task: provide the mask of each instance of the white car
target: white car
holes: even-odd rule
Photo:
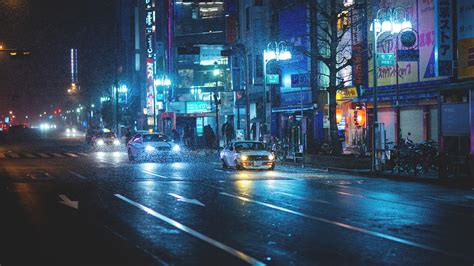
[[[223,168],[233,167],[237,169],[264,169],[273,170],[275,166],[275,157],[273,153],[266,150],[264,145],[262,142],[252,141],[237,141],[229,144],[221,151],[220,156],[223,166]]]
[[[180,158],[181,154],[181,147],[177,144],[172,141],[169,137],[161,133],[138,133],[131,138],[127,145],[128,159],[132,161],[143,159],[161,159],[172,158],[176,159]]]

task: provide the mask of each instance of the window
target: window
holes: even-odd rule
[[[245,11],[245,16],[246,26],[246,30],[249,31],[250,29],[250,9],[248,6]]]
[[[262,62],[263,60],[261,55],[256,55],[256,65],[255,63],[256,69],[256,77],[259,78],[263,77],[264,73],[263,72],[263,62]]]

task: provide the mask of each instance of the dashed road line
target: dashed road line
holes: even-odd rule
[[[28,158],[38,158],[36,156],[30,153],[23,153],[24,156]]]
[[[20,158],[20,155],[15,153],[10,153],[9,156],[13,158]]]
[[[157,177],[168,179],[168,177],[163,175],[161,175],[145,170],[141,171],[146,174],[151,175]]]
[[[75,158],[79,157],[79,156],[73,153],[65,153],[67,156]]]
[[[452,257],[460,258],[466,260],[470,260],[466,256],[449,252],[433,247],[397,237],[374,231],[331,220],[324,218],[306,214],[296,211],[282,207],[252,199],[236,195],[231,194],[224,192],[220,192],[220,194],[226,196],[238,199],[246,202],[250,202],[259,205],[267,207],[273,209],[296,215],[302,217],[307,218],[324,223],[333,225],[354,231],[362,233],[406,245],[419,248],[430,251],[435,252]]]
[[[88,179],[82,175],[79,174],[75,172],[70,170],[69,173],[81,179],[86,180]]]
[[[38,153],[39,156],[43,158],[50,158],[51,156],[47,154],[43,153]]]
[[[252,265],[256,265],[261,266],[265,265],[265,264],[246,254],[242,252],[215,240],[201,233],[162,214],[157,212],[154,210],[134,201],[127,198],[119,194],[114,194],[114,196],[127,203],[142,210],[147,213],[175,227],[180,230],[189,234],[211,245],[232,255]]]
[[[61,158],[64,158],[64,155],[57,153],[53,153],[51,154],[55,157]]]
[[[2,153],[0,153],[0,159],[3,159],[7,157]]]

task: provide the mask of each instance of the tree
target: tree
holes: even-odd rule
[[[356,53],[364,54],[367,52],[360,49],[356,51],[353,50],[352,33],[354,29],[363,25],[367,22],[365,1],[354,0],[355,3],[348,4],[344,4],[342,0],[305,0],[309,9],[310,41],[310,47],[294,46],[293,48],[298,51],[311,58],[311,85],[314,96],[318,90],[325,89],[329,95],[329,100],[330,142],[335,152],[340,153],[342,148],[338,139],[338,131],[336,119],[336,109],[337,105],[336,98],[337,91],[347,86],[352,80],[352,73],[351,68],[353,64]]]

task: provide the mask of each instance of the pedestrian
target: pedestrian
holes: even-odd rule
[[[187,124],[184,128],[183,137],[185,145],[189,147],[190,146],[191,138],[191,130],[189,126]]]
[[[210,125],[206,125],[204,128],[204,135],[205,143],[208,148],[212,148],[214,144],[215,135]]]
[[[126,139],[125,144],[126,146],[131,139],[132,137],[132,135],[131,131],[129,127],[128,128],[127,126],[125,135]]]
[[[226,144],[228,144],[233,140],[234,136],[234,129],[232,123],[227,122],[227,124],[225,130]]]
[[[177,143],[181,142],[180,141],[180,136],[179,132],[175,129],[173,129],[172,132],[173,141]]]

